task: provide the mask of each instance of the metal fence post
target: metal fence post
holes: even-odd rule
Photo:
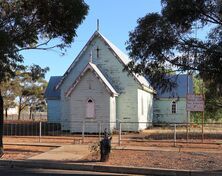
[[[85,127],[85,121],[83,121],[82,126],[82,143],[84,143],[84,139]]]
[[[174,147],[176,147],[176,124],[174,124]]]
[[[99,141],[101,141],[101,132],[102,128],[101,121],[99,123]]]
[[[203,116],[202,118],[202,138],[201,136],[202,140],[202,144],[204,141],[204,118]],[[203,115],[204,116],[204,112],[202,113]]]
[[[121,126],[121,122],[119,122],[119,136],[118,141],[120,147],[121,144],[121,130],[122,132]]]
[[[11,131],[10,136],[13,136],[13,122],[11,123],[9,123]]]
[[[42,122],[40,120],[39,125],[39,142],[41,142],[42,130]]]
[[[189,136],[188,125],[189,125],[187,121],[186,128],[186,142],[188,142]]]

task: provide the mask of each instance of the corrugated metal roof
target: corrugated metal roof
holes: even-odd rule
[[[160,98],[164,98],[181,97],[186,97],[187,91],[187,83],[188,83],[189,91],[189,93],[193,93],[193,81],[191,76],[188,77],[188,82],[187,81],[187,74],[182,74],[184,75],[176,75],[170,76],[170,78],[171,80],[176,82],[177,83],[177,87],[173,88],[172,91],[161,93],[161,90],[157,90],[157,97]]]
[[[90,62],[89,62],[85,68],[83,70],[78,77],[74,82],[70,88],[68,90],[66,94],[66,96],[69,96],[75,88],[76,86],[84,75],[86,71],[90,69],[95,72],[95,73],[98,77],[96,78],[100,79],[105,86],[107,90],[111,93],[112,93],[113,96],[117,96],[118,94],[117,92],[105,77],[95,64],[94,64]]]
[[[125,65],[127,65],[128,64],[130,60],[128,56],[121,51],[111,42],[100,33],[97,31],[94,32],[94,33],[86,44],[83,48],[79,54],[73,62],[65,73],[60,81],[56,87],[57,90],[62,84],[65,79],[70,71],[72,70],[77,63],[83,53],[88,46],[95,37],[98,36],[102,38],[104,42],[108,45],[117,56],[121,62]],[[141,86],[145,86],[151,90],[151,92],[154,92],[153,89],[145,77],[141,76],[142,75],[133,74],[133,75],[136,79],[141,85]]]
[[[60,99],[60,90],[59,90],[55,88],[57,84],[58,84],[62,77],[63,76],[53,76],[51,77],[50,78],[50,79],[44,95],[45,95],[45,98],[48,99]]]

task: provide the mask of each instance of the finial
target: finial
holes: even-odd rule
[[[97,19],[97,31],[99,31],[99,19]]]

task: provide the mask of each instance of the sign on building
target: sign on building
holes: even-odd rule
[[[189,111],[204,111],[204,99],[203,95],[187,94],[186,101],[186,110]]]

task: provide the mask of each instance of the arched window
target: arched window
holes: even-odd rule
[[[174,113],[175,115],[177,107],[175,106],[177,106],[176,101],[173,101],[171,105],[171,109],[173,115]]]
[[[95,117],[95,104],[93,100],[92,99],[88,99],[86,103],[86,116],[87,118],[91,118]]]

